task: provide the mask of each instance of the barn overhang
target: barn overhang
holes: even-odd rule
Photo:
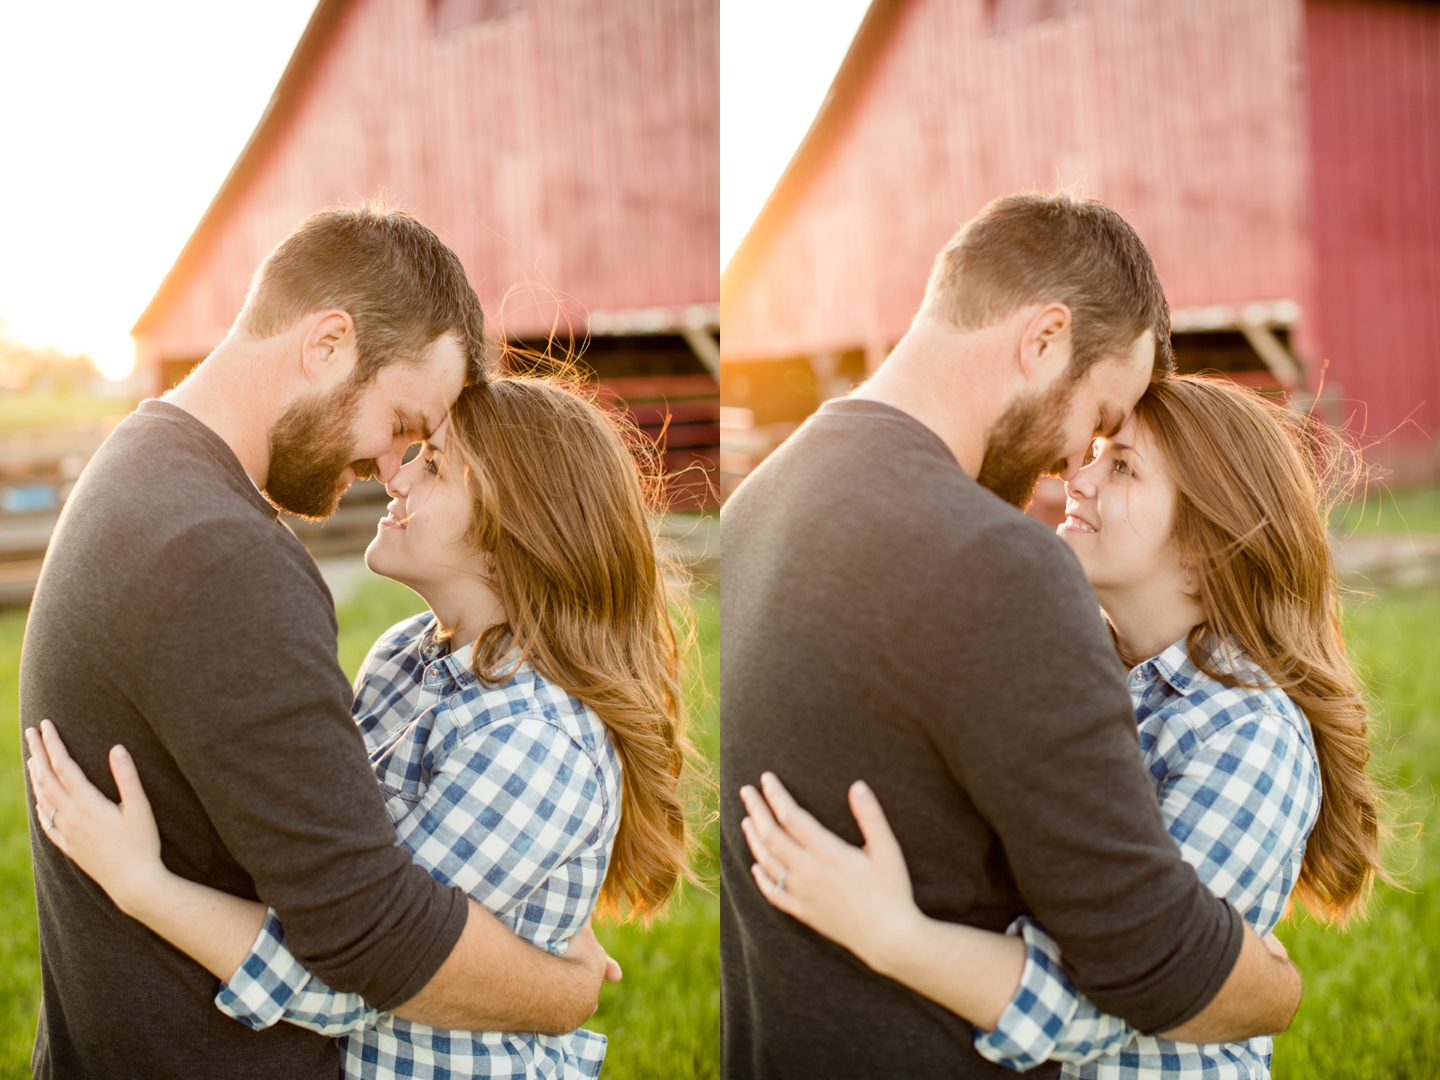
[[[592,337],[618,337],[664,335],[679,335],[710,372],[718,378],[720,367],[720,349],[715,337],[720,327],[720,306],[717,302],[677,306],[640,308],[607,312],[591,312],[588,318],[588,330]]]

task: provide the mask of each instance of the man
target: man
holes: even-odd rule
[[[1205,889],[1167,834],[1139,753],[1125,676],[1078,563],[1054,533],[1021,513],[1041,473],[1077,469],[1094,435],[1115,432],[1151,380],[1170,371],[1168,308],[1150,257],[1131,228],[1105,205],[1064,194],[998,199],[962,229],[939,256],[914,325],[872,379],[846,400],[829,402],[738,488],[722,515],[722,883],[723,1071],[728,1078],[1011,1076],[975,1053],[968,1023],[888,979],[769,905],[752,882],[738,789],[771,769],[827,827],[860,844],[845,792],[863,776],[884,805],[910,866],[916,901],[930,916],[1001,931],[1019,914],[1034,913],[1060,943],[1073,979],[1097,1004],[1142,1029],[1189,1041],[1229,1040],[1283,1029],[1299,1003],[1299,973],[1267,949],[1235,912]]]
[[[393,476],[407,447],[438,427],[464,384],[484,380],[483,312],[458,259],[429,229],[407,215],[370,206],[322,212],[304,221],[264,262],[230,334],[181,386],[123,421],[95,456],[64,508],[32,604],[21,664],[21,718],[25,728],[51,717],[86,774],[115,798],[105,754],[117,742],[129,748],[153,803],[168,867],[184,876],[276,908],[295,953],[334,988],[359,993],[374,1005],[442,1028],[570,1031],[593,1011],[606,960],[591,936],[560,960],[522,941],[457,889],[435,881],[399,847],[350,709],[351,691],[337,662],[334,605],[314,562],[277,516],[276,506],[313,519],[327,517],[354,478]],[[289,1024],[252,1032],[213,1007],[217,982],[195,963],[118,911],[103,892],[46,839],[30,797],[44,995],[32,1065],[36,1077],[267,1077],[334,1079],[340,1067],[335,1042]]]

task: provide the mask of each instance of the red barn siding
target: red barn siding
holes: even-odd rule
[[[252,273],[265,254],[299,219],[324,206],[357,201],[381,191],[435,228],[464,261],[493,325],[512,338],[544,333],[560,299],[583,334],[586,313],[712,303],[718,300],[718,0],[530,0],[510,15],[443,33],[434,32],[429,0],[324,0],[317,17],[325,36],[284,114],[273,116],[225,188],[135,331],[142,363],[202,358],[222,339],[241,305]]]
[[[1075,182],[1117,208],[1137,229],[1153,254],[1174,307],[1305,297],[1309,281],[1301,56],[1304,14],[1299,0],[1087,0],[1062,16],[1003,33],[992,33],[985,0],[878,0],[870,15],[873,44],[867,46],[865,29],[837,85],[830,116],[822,120],[724,275],[722,356],[733,360],[801,355],[897,341],[917,308],[931,260],[950,235],[992,198],[1015,191]]]
[[[1440,428],[1440,11],[1431,5],[1313,1],[1306,8],[1313,234],[1317,269],[1315,317],[1317,346],[1330,361],[1327,381],[1341,399],[1341,410],[1371,437],[1395,433],[1374,452],[1406,472],[1430,472],[1439,460],[1430,437]]]

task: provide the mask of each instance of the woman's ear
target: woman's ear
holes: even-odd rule
[[[1194,556],[1187,554],[1182,554],[1181,561],[1181,567],[1184,579],[1184,586],[1186,593],[1192,597],[1198,596],[1199,590],[1199,562]]]

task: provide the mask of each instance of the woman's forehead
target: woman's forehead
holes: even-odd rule
[[[446,415],[431,433],[426,442],[432,449],[443,450],[448,439],[449,427],[449,414]]]
[[[1129,451],[1148,464],[1154,464],[1159,456],[1156,452],[1156,443],[1147,426],[1139,420],[1136,413],[1132,411],[1116,433],[1106,441],[1107,447],[1115,452]]]

